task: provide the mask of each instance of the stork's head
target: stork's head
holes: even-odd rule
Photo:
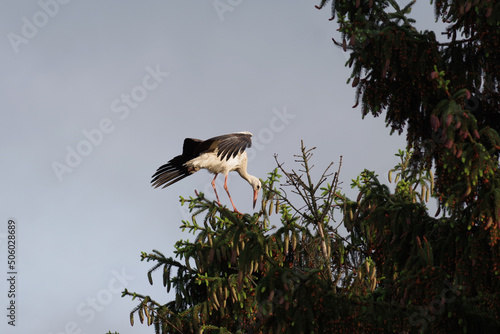
[[[251,176],[250,176],[248,181],[252,187],[254,192],[253,199],[253,208],[255,208],[256,203],[258,196],[258,194],[262,186],[261,185],[261,181],[257,177]]]

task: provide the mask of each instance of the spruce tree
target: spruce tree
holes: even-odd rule
[[[151,297],[127,291],[123,295],[139,300],[130,317],[154,326],[156,333],[399,333],[403,332],[456,333],[491,333],[500,331],[500,174],[499,170],[500,132],[500,3],[493,0],[434,0],[435,18],[450,24],[439,40],[434,31],[418,31],[409,15],[413,1],[404,7],[392,0],[321,1],[318,9],[330,8],[339,26],[340,36],[334,36],[333,42],[350,54],[346,65],[353,69],[349,81],[356,90],[356,105],[360,104],[363,115],[384,115],[391,133],[406,133],[407,147],[396,154],[401,161],[388,173],[395,190],[382,183],[374,172],[365,169],[351,185],[359,193],[356,199],[348,199],[339,187],[341,159],[333,172],[330,164],[316,181],[312,176],[312,151],[302,145],[298,158],[299,170],[289,169],[277,160],[277,166],[264,181],[261,208],[253,214],[237,214],[206,199],[202,193],[180,201],[191,209],[192,219],[181,223],[181,228],[192,232],[195,240],[178,240],[174,257],[167,257],[157,250],[140,255],[142,260],[155,263],[147,275],[152,285],[160,275],[167,290],[175,289],[175,300],[162,305]],[[427,204],[431,198],[438,202],[438,212],[430,213]]]

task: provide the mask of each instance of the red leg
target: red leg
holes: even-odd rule
[[[211,183],[213,187],[217,200],[218,205],[221,206],[221,204],[216,190],[215,181],[216,177],[217,179],[218,174],[215,174],[215,176],[212,181]]]
[[[234,212],[239,213],[239,212],[236,208],[234,204],[232,199],[228,190],[227,183],[228,174],[226,174],[225,179],[224,185],[224,189],[225,189],[228,195],[234,210]]]

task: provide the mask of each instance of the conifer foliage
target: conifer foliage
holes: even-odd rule
[[[417,31],[414,20],[408,17],[414,1],[402,6],[396,0],[322,0],[317,8],[330,8],[342,36],[333,42],[350,54],[346,65],[352,68],[351,83],[356,89],[356,106],[359,102],[364,116],[386,114],[386,125],[394,132],[407,134],[407,148],[396,153],[401,162],[387,174],[394,190],[381,182],[374,172],[365,169],[351,185],[358,194],[355,200],[346,197],[339,187],[341,158],[334,173],[330,164],[316,179],[312,170],[313,150],[302,146],[297,157],[298,172],[279,163],[263,182],[261,209],[252,214],[237,214],[206,199],[201,192],[188,199],[181,198],[181,204],[189,207],[193,219],[182,222],[181,228],[193,233],[195,240],[178,240],[174,257],[166,257],[158,250],[141,254],[141,259],[154,264],[147,274],[151,284],[160,279],[167,290],[175,293],[174,300],[163,305],[151,297],[125,290],[123,294],[139,302],[129,315],[132,325],[136,319],[153,327],[157,333],[500,333],[500,90],[500,3],[495,0],[434,0],[435,17],[450,24],[441,39],[432,31]],[[427,204],[430,199],[437,201],[438,211],[430,215]]]
[[[492,245],[500,240],[500,177],[498,167],[500,147],[500,2],[493,0],[435,0],[434,6],[436,19],[450,24],[444,33],[445,42],[439,42],[434,31],[417,31],[414,20],[408,17],[415,1],[410,1],[402,9],[396,0],[331,0],[332,19],[337,18],[342,41],[335,43],[351,53],[347,65],[352,68],[351,82],[357,93],[357,103],[361,103],[363,115],[379,116],[382,112],[386,112],[386,125],[394,131],[401,133],[406,129],[408,146],[413,152],[411,165],[415,169],[435,167],[437,195],[442,209],[457,216],[464,205],[469,207],[470,223],[489,230]],[[323,0],[318,8],[324,7],[331,1]],[[498,228],[491,228],[495,222]]]
[[[286,172],[280,163],[264,183],[261,209],[252,215],[239,215],[206,199],[201,192],[195,198],[181,199],[183,205],[188,205],[193,215],[192,221],[183,221],[182,229],[186,229],[196,235],[195,241],[180,240],[176,245],[176,259],[164,257],[160,252],[143,253],[141,259],[156,263],[147,274],[151,283],[155,269],[162,269],[163,284],[168,290],[175,288],[175,300],[162,306],[149,297],[127,291],[123,293],[141,301],[131,314],[131,323],[137,315],[141,321],[155,326],[156,333],[194,333],[203,332],[226,333],[261,333],[290,331],[303,332],[325,332],[337,323],[359,323],[353,317],[359,305],[351,304],[358,294],[374,290],[376,283],[374,263],[367,261],[355,245],[351,245],[338,232],[341,221],[335,223],[334,214],[341,212],[338,203],[344,200],[337,188],[339,172],[329,173],[330,165],[315,184],[312,179],[310,161],[313,152],[302,146],[298,160],[301,168],[299,172]],[[285,176],[286,181],[279,190],[280,170]],[[297,198],[294,202],[283,193],[290,189],[290,196]],[[348,291],[344,286],[350,286],[354,292]],[[363,276],[356,273],[359,269]]]
[[[153,325],[156,333],[345,333],[430,332],[435,333],[458,332],[494,332],[500,328],[498,272],[494,272],[494,252],[483,229],[469,228],[455,217],[431,217],[425,204],[434,188],[433,173],[427,170],[416,175],[410,166],[411,152],[400,151],[397,155],[401,161],[389,174],[389,179],[396,184],[393,192],[372,171],[364,170],[351,186],[359,191],[356,201],[346,198],[338,189],[339,171],[329,174],[330,164],[315,183],[312,176],[312,151],[302,147],[298,157],[299,171],[287,171],[281,163],[266,179],[260,210],[252,215],[239,215],[208,200],[200,192],[196,197],[181,200],[193,213],[192,221],[183,221],[181,228],[190,230],[197,238],[192,241],[182,240],[176,243],[176,258],[167,258],[157,251],[141,255],[142,260],[155,262],[148,275],[151,285],[157,268],[168,292],[174,287],[175,300],[163,305],[146,296],[125,290],[123,295],[140,301],[131,313],[131,324],[137,316],[141,322]],[[280,184],[280,173],[284,175],[284,182]],[[475,236],[482,233],[483,240]]]

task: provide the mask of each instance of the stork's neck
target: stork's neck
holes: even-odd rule
[[[238,171],[238,172],[242,178],[246,180],[247,182],[251,183],[251,181],[252,175],[248,174],[248,172],[247,172],[245,167],[245,169],[241,169],[241,167]]]
[[[252,177],[247,171],[247,157],[246,152],[243,152],[241,155],[240,161],[240,165],[237,171],[243,179],[244,179],[248,182],[251,183],[251,179]]]

